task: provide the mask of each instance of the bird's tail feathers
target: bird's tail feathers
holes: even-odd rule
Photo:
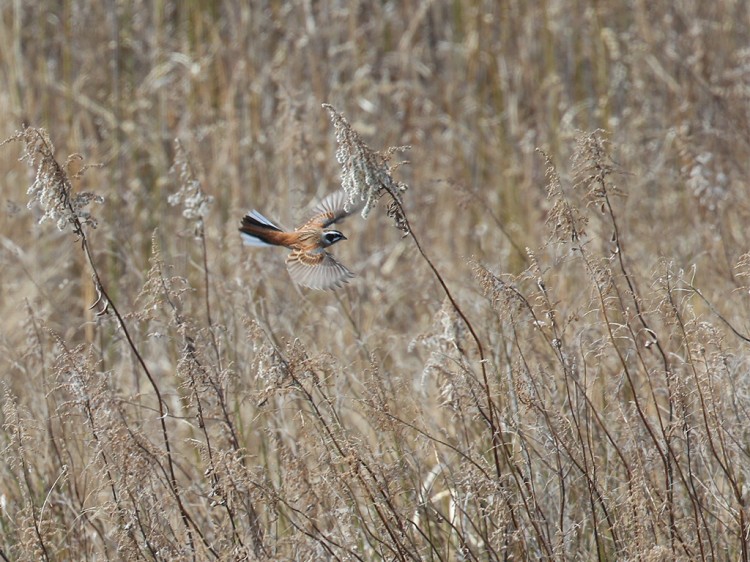
[[[281,232],[283,230],[254,209],[243,218],[240,230],[242,240],[245,245],[251,246],[262,247],[278,245],[275,241],[274,233]]]

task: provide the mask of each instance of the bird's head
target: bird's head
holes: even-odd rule
[[[325,230],[322,235],[321,240],[324,247],[328,247],[342,240],[348,239],[339,231],[335,230]]]

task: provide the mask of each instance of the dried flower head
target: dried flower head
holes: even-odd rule
[[[170,171],[178,176],[180,185],[179,190],[168,197],[169,204],[175,206],[182,203],[183,207],[183,216],[189,220],[202,220],[207,216],[214,201],[214,197],[206,194],[203,190],[200,182],[197,178],[189,159],[189,155],[180,141],[175,139],[175,156],[174,163]]]
[[[690,159],[681,169],[682,174],[687,177],[686,182],[687,187],[702,207],[710,211],[715,211],[729,198],[730,188],[730,176],[724,172],[720,156],[709,150],[701,152]]]
[[[544,157],[546,165],[545,173],[547,180],[547,197],[552,201],[553,205],[548,214],[546,222],[556,240],[560,242],[571,241],[576,244],[585,234],[585,229],[587,222],[587,218],[581,214],[578,208],[572,205],[563,188],[560,176],[550,156],[540,148],[536,150]]]
[[[60,165],[55,158],[53,145],[46,130],[30,127],[16,133],[1,144],[16,141],[24,142],[24,150],[20,160],[27,162],[36,171],[34,181],[27,191],[29,196],[28,209],[38,205],[43,213],[39,221],[53,220],[61,232],[68,225],[73,225],[74,231],[78,234],[84,224],[96,229],[97,221],[86,208],[93,202],[103,203],[103,198],[90,192],[83,192],[74,194],[71,179],[79,179],[90,166],[81,166],[79,170],[70,176],[67,171],[73,164],[84,160],[80,154],[69,155],[64,165]]]
[[[393,200],[388,209],[388,215],[394,218],[397,228],[408,233],[408,227],[401,206],[401,196],[408,188],[406,184],[394,180],[392,173],[401,163],[391,166],[389,162],[395,153],[409,150],[408,146],[392,147],[382,152],[372,150],[361,138],[344,117],[329,104],[322,104],[329,111],[336,133],[336,139],[338,146],[336,157],[342,168],[341,178],[342,186],[348,197],[348,205],[355,205],[361,201],[365,202],[361,215],[366,218],[384,192],[390,194]]]
[[[586,190],[586,199],[588,204],[597,204],[608,195],[624,195],[611,180],[611,176],[620,171],[619,167],[615,164],[609,152],[609,142],[605,136],[605,132],[601,130],[595,130],[589,133],[580,133],[576,141],[576,148],[572,159],[573,163],[574,187],[581,187]]]
[[[489,299],[492,307],[498,314],[512,318],[516,316],[528,307],[527,303],[522,295],[516,287],[513,278],[508,278],[507,281],[496,275],[475,259],[473,257],[470,261],[475,278],[479,281],[485,297]]]

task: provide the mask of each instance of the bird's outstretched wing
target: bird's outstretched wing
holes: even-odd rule
[[[348,199],[346,193],[342,190],[338,190],[325,198],[312,210],[311,215],[307,222],[304,226],[313,226],[323,228],[327,228],[331,225],[362,209],[363,203],[352,204],[348,209],[346,208]]]
[[[286,259],[288,271],[292,279],[298,284],[312,289],[323,290],[332,289],[340,286],[355,275],[341,264],[329,253],[325,251],[308,252],[300,250],[293,250]]]

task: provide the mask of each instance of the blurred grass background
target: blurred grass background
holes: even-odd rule
[[[747,395],[748,259],[750,128],[750,4],[730,0],[671,2],[561,0],[352,2],[322,1],[199,2],[7,1],[0,4],[0,99],[2,139],[27,125],[47,129],[61,163],[78,152],[91,167],[73,186],[106,198],[90,209],[100,224],[88,233],[99,272],[169,403],[173,454],[180,460],[179,483],[197,524],[182,526],[162,473],[165,452],[154,422],[154,398],[111,316],[97,317],[91,272],[74,236],[40,220],[25,191],[35,178],[13,143],[0,148],[0,264],[6,465],[2,494],[2,552],[11,559],[253,558],[304,559],[649,559],[746,558]],[[410,186],[403,202],[415,231],[485,344],[491,378],[487,398],[498,415],[501,438],[512,450],[499,465],[488,462],[497,443],[482,420],[477,354],[429,269],[380,209],[365,222],[354,216],[341,227],[349,239],[334,253],[359,276],[336,294],[296,289],[284,269],[284,252],[244,248],[236,231],[242,214],[251,208],[292,227],[308,206],[340,186],[335,136],[322,102],[334,105],[373,149],[411,145],[395,175]],[[612,198],[620,234],[618,248],[603,201],[583,198],[570,157],[588,158],[576,139],[595,128],[604,130],[618,172],[606,179],[625,196]],[[588,218],[584,246],[596,268],[584,267],[570,243],[553,241],[546,159],[547,154],[572,200]],[[498,311],[472,264],[506,276],[548,320],[519,326],[517,314]],[[200,232],[167,198],[182,187],[175,163],[188,167],[214,202]],[[610,442],[592,429],[574,446],[552,428],[573,427],[584,403],[614,436]],[[653,318],[650,328],[665,347],[663,363],[640,357],[649,330],[628,333],[638,302]],[[121,473],[112,489],[102,486],[102,456],[120,448],[141,460]],[[120,425],[88,426],[79,412],[81,384]],[[195,343],[211,374],[198,386],[185,383],[186,333]],[[154,244],[183,322],[152,284]],[[642,467],[624,471],[599,439],[645,455]],[[240,516],[213,516],[212,495],[219,488]],[[622,253],[637,296],[628,302],[626,273],[617,270],[617,251]],[[208,431],[194,417],[202,396],[207,401]],[[714,405],[694,394],[703,382],[712,387]],[[73,370],[90,373],[89,383],[70,382]],[[556,321],[564,337],[541,337]],[[356,479],[361,463],[380,474]],[[660,439],[648,436],[663,415]],[[637,500],[622,491],[625,473]],[[705,445],[708,460],[690,460]],[[683,371],[697,378],[669,383]],[[570,383],[584,366],[588,380]],[[673,474],[685,462],[682,481]]]

